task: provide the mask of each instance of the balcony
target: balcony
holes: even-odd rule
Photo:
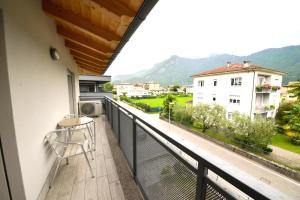
[[[257,85],[256,88],[256,93],[267,93],[278,92],[276,91],[280,90],[280,86],[272,86],[269,84],[264,84],[262,85]]]
[[[106,116],[112,130],[113,135],[125,157],[132,175],[143,195],[145,199],[273,199],[288,198],[283,194],[267,185],[263,184],[235,168],[213,157],[208,156],[205,152],[196,152],[190,148],[181,144],[181,142],[170,137],[159,129],[133,113],[117,102],[109,98],[105,98],[105,104]],[[218,177],[220,181],[216,181],[214,177]]]

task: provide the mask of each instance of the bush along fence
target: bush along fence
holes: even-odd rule
[[[176,105],[171,109],[171,119],[179,123],[189,127],[200,131],[205,134],[209,132],[217,137],[218,139],[223,138],[228,143],[236,145],[239,147],[255,152],[266,153],[264,154],[271,153],[272,149],[268,147],[275,132],[275,125],[273,120],[257,116],[253,121],[248,116],[237,113],[233,113],[231,121],[226,119],[226,112],[224,108],[219,105],[214,105],[200,104],[194,107],[190,106],[186,106]],[[161,113],[163,117],[168,117],[168,113]]]
[[[132,101],[131,99],[126,96],[120,96],[120,100],[123,101],[124,101],[132,106],[137,108],[145,112],[150,113],[159,112],[161,111],[161,107],[152,107],[147,104],[143,103],[137,102]]]
[[[210,199],[238,199],[241,195],[247,199],[284,199],[288,198],[286,195],[257,180],[247,176],[234,166],[226,165],[220,160],[216,158],[212,159],[202,152],[196,152],[170,137],[160,130],[120,105],[112,99],[105,97],[105,113],[112,130],[114,136],[127,161],[133,177],[141,191],[144,198],[148,200],[165,199],[195,199],[199,200]],[[216,180],[207,175],[212,172],[220,178]],[[226,180],[226,185],[220,185],[219,179]]]

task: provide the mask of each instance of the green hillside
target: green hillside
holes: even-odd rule
[[[266,67],[282,71],[287,73],[284,77],[283,81],[285,85],[289,81],[300,79],[300,45],[296,46],[291,46],[280,48],[274,48],[268,49],[246,56],[237,56],[226,54],[216,55],[204,58],[194,59],[185,58],[177,56],[172,56],[168,59],[155,65],[150,69],[141,71],[130,75],[125,75],[113,77],[114,82],[129,82],[134,83],[152,81],[158,82],[163,85],[178,84],[191,84],[192,80],[191,75],[198,72],[225,65],[227,61],[237,62],[241,62],[244,60],[249,60],[253,63]]]

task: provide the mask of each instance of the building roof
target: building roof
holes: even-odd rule
[[[282,75],[285,73],[280,71],[279,71],[268,68],[263,67],[253,64],[246,64],[236,63],[234,64],[229,64],[229,66],[225,66],[219,67],[213,69],[200,72],[192,75],[193,78],[198,77],[207,76],[224,74],[233,73],[245,72],[254,71],[259,71],[277,74]]]

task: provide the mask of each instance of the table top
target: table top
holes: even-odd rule
[[[85,124],[89,123],[93,121],[93,118],[87,117],[79,117],[74,118],[64,119],[59,122],[58,123],[59,126],[65,128],[76,126],[84,125]]]

